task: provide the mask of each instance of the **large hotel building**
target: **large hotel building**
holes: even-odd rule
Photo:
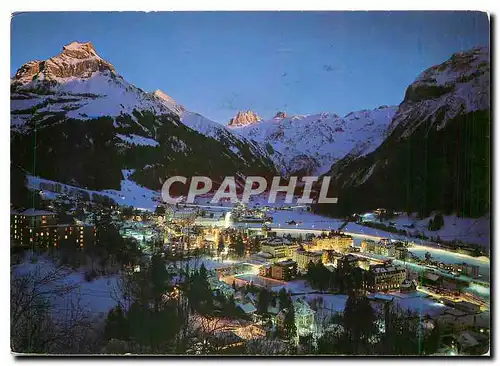
[[[43,210],[29,209],[21,212],[11,210],[11,241],[13,245],[26,246],[34,248],[41,248],[45,249],[52,248],[62,248],[66,247],[70,248],[83,248],[89,245],[94,245],[96,241],[96,230],[94,226],[81,223],[75,223],[61,224],[57,223],[57,218],[56,213]]]

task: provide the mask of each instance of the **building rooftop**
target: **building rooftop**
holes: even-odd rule
[[[457,339],[457,342],[461,345],[466,348],[475,346],[479,344],[479,343],[469,332],[465,331],[461,333]]]
[[[286,266],[292,265],[296,264],[296,262],[290,259],[287,260],[275,263],[276,265],[283,266],[283,267]]]
[[[297,255],[298,254],[310,257],[320,257],[322,256],[322,252],[307,251],[303,250],[305,251],[297,251]]]
[[[425,274],[425,278],[426,278],[432,281],[436,281],[441,277],[438,275],[433,273],[427,272]]]
[[[390,265],[388,266],[378,266],[378,265],[370,268],[370,271],[374,273],[387,273],[399,271],[404,271],[404,268],[403,268],[399,266]]]
[[[460,310],[454,308],[450,308],[445,310],[445,314],[448,314],[453,316],[457,316],[457,317],[466,315],[466,313]]]
[[[246,314],[250,314],[256,312],[256,310],[257,310],[253,304],[249,303],[244,303],[246,304],[238,304],[238,307],[242,309]]]
[[[352,254],[348,254],[344,256],[343,255],[342,260],[353,261],[358,261],[360,258]]]
[[[49,216],[56,215],[56,213],[50,211],[34,209],[33,207],[22,212],[21,214],[25,216]]]
[[[265,252],[261,252],[257,253],[257,256],[264,258],[271,259],[269,258],[273,258],[273,255],[269,253]]]
[[[286,245],[290,245],[291,243],[288,239],[279,237],[275,237],[275,238],[270,239],[263,243],[261,244],[264,245],[277,246]]]
[[[376,293],[372,295],[367,296],[375,300],[392,301],[394,298],[394,296],[382,294],[380,293]]]

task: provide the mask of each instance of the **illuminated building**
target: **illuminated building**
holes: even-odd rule
[[[322,261],[322,255],[324,255],[320,252],[298,251],[296,253],[296,260],[298,267],[298,269],[302,271],[306,271],[308,266],[310,262],[317,263],[323,262]]]
[[[409,256],[409,252],[408,248],[400,246],[395,248],[395,258],[399,260],[406,260]]]
[[[358,267],[365,270],[369,270],[369,268],[370,268],[368,259],[359,257],[352,254],[348,254],[346,255],[345,255],[341,258],[337,260],[337,268],[341,269],[347,272],[348,272],[352,269]]]
[[[335,234],[330,234],[330,236],[326,238],[314,238],[312,244],[304,245],[304,249],[312,251],[327,250],[335,250],[342,253],[348,253],[352,248],[354,242],[352,236],[339,233],[333,233]]]
[[[56,213],[43,210],[29,209],[19,213],[15,211],[11,212],[11,226],[14,231],[11,235],[16,243],[26,246],[48,249],[60,247],[83,248],[88,245],[94,245],[96,241],[96,230],[94,226],[85,224],[57,224]]]
[[[271,265],[261,265],[263,266],[259,267],[259,275],[264,277],[268,277],[271,276]]]
[[[371,266],[367,274],[367,290],[372,292],[379,291],[387,291],[397,289],[399,289],[401,284],[403,283],[406,278],[406,271],[403,267],[397,266],[390,264],[380,264]]]
[[[370,253],[384,256],[389,257],[394,257],[397,255],[403,255],[409,252],[399,251],[398,254],[396,249],[400,249],[386,240],[382,240],[378,243],[370,240],[363,240],[361,243],[361,252],[366,253]]]
[[[323,250],[322,259],[323,264],[331,264],[335,267],[337,267],[338,259],[342,258],[343,254],[331,249],[327,250]]]
[[[266,241],[261,244],[261,252],[272,254],[271,255],[276,258],[295,258],[296,252],[299,246],[298,244],[292,243],[288,240],[284,238],[276,237],[277,238],[272,238]]]
[[[297,272],[297,263],[292,260],[283,261],[272,264],[271,269],[271,276],[272,278],[284,281],[288,281],[292,279],[296,276]]]

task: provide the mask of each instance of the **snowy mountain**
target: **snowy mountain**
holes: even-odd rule
[[[432,127],[439,131],[445,128],[448,121],[452,120],[460,114],[489,109],[490,105],[490,95],[489,91],[490,81],[490,75],[489,48],[481,47],[469,51],[456,53],[448,60],[442,64],[431,67],[419,75],[415,81],[407,89],[404,101],[399,107],[398,114],[391,124],[390,131],[394,131],[398,127],[402,138],[410,136],[424,121],[429,121]]]
[[[209,120],[187,110],[166,94],[159,90],[149,93],[129,83],[117,73],[113,65],[100,57],[91,43],[73,42],[63,47],[61,54],[44,61],[31,61],[21,66],[11,81],[11,149],[13,162],[36,175],[63,182],[96,189],[119,188],[122,169],[135,169],[132,179],[152,189],[159,189],[163,180],[172,175],[205,175],[219,178],[227,175],[274,174],[274,165],[259,147]]]
[[[245,120],[241,120],[241,112],[227,125],[234,131],[245,137],[258,143],[268,151],[276,165],[284,175],[303,174],[322,174],[329,170],[333,163],[349,154],[359,156],[370,153],[380,145],[386,136],[387,129],[396,112],[396,108],[384,106],[373,110],[364,110],[350,113],[344,117],[328,113],[324,113],[305,116],[289,116],[284,112],[278,112],[275,117],[269,120],[245,123]]]
[[[331,191],[336,193],[339,201],[335,208],[339,212],[352,212],[382,207],[419,213],[424,217],[434,210],[442,210],[446,213],[456,212],[459,216],[478,217],[488,212],[490,203],[489,187],[490,167],[490,74],[489,49],[484,47],[454,54],[448,61],[424,71],[407,89],[405,97],[392,121],[387,139],[375,151],[360,158],[345,157],[336,163],[328,173],[334,177]],[[322,207],[327,211],[333,208]]]

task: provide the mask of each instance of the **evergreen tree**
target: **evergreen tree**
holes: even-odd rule
[[[287,339],[291,341],[295,338],[297,331],[295,323],[295,315],[293,303],[291,303],[285,311],[283,326],[284,336]]]
[[[441,213],[437,213],[434,218],[434,230],[440,230],[444,225],[444,219],[442,214]]]
[[[162,206],[157,206],[155,210],[155,215],[156,215],[160,216],[165,215],[165,208]]]
[[[105,329],[104,331],[106,340],[115,339],[127,340],[129,337],[128,327],[128,323],[121,306],[117,305],[117,306],[109,311],[105,323]]]
[[[444,225],[444,219],[442,213],[437,213],[432,220],[432,218],[431,218],[428,223],[428,230],[433,231],[437,231],[441,229]]]
[[[281,288],[278,294],[279,305],[279,309],[280,311],[287,308],[289,304],[288,303],[288,295],[285,289],[286,288]]]
[[[222,235],[220,235],[219,238],[217,250],[218,252],[219,257],[220,255],[224,250],[225,248],[224,241]]]
[[[245,251],[245,247],[243,239],[241,234],[239,235],[238,235],[235,241],[235,245],[234,250],[235,248],[235,254],[240,257],[241,257],[244,255]]]
[[[162,295],[166,292],[167,288],[169,275],[166,269],[165,261],[161,256],[157,255],[153,255],[151,261],[151,269],[150,267],[152,292],[155,307],[158,311],[158,309],[162,300]]]
[[[364,296],[360,297],[352,295],[347,299],[344,311],[344,325],[347,341],[347,353],[354,354],[366,354],[370,348],[369,344],[370,338],[376,334],[377,330],[376,323],[376,315],[370,303],[368,298]]]
[[[258,313],[261,314],[267,313],[268,305],[269,307],[270,298],[270,294],[268,290],[264,288],[262,288],[259,293],[258,297],[257,310]]]

